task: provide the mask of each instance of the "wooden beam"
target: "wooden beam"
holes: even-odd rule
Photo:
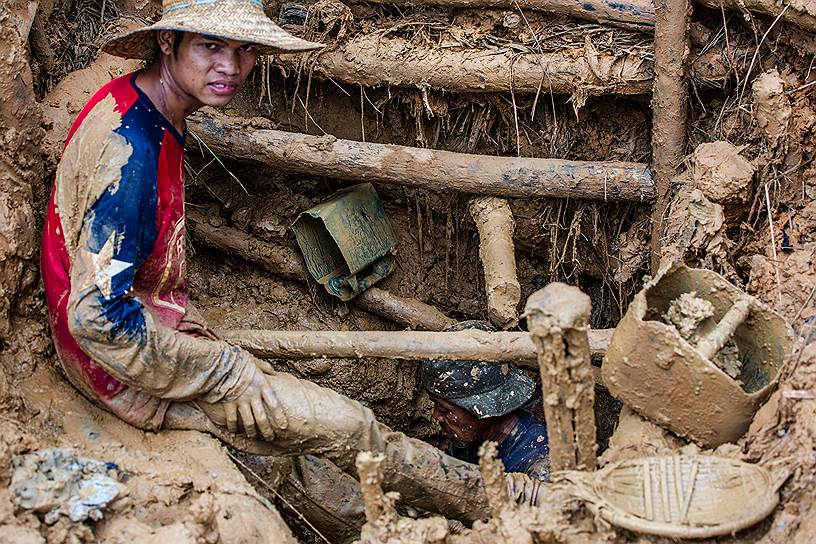
[[[691,11],[689,0],[656,0],[655,52],[655,80],[652,103],[653,117],[653,130],[652,147],[656,186],[656,200],[652,211],[651,262],[653,274],[658,269],[662,254],[662,239],[664,216],[669,203],[671,179],[680,171],[685,154],[688,87],[686,69],[686,61],[689,48],[689,27],[691,19]]]
[[[437,150],[343,140],[328,135],[323,137],[242,126],[228,118],[198,113],[187,121],[189,129],[218,155],[259,162],[280,170],[357,181],[371,181],[402,185],[442,192],[456,192],[516,198],[537,198],[541,197],[646,202],[653,198],[653,186],[648,168],[643,163],[574,161],[551,159],[476,155]]]
[[[626,1],[608,0],[365,0],[374,3],[405,5],[411,4],[430,5],[452,8],[459,8],[525,10],[538,10],[602,24],[646,32],[653,32],[655,24],[655,9],[654,2],[650,0],[630,0]],[[746,10],[767,15],[774,18],[781,16],[780,19],[810,32],[816,32],[816,9],[806,2],[797,3],[772,0],[694,0],[694,3],[714,9],[721,9],[741,11]]]
[[[411,5],[429,5],[462,9],[481,9],[534,10],[547,12],[616,27],[652,33],[654,25],[654,6],[652,0],[507,0],[366,0],[382,4]]]
[[[535,93],[540,92],[562,94],[585,93],[591,95],[610,93],[629,95],[648,94],[651,90],[653,76],[649,53],[623,53],[615,55],[601,51],[588,55],[583,47],[569,48],[541,54],[528,53],[522,54],[509,49],[446,49],[418,46],[402,38],[386,38],[376,35],[361,35],[348,40],[335,49],[316,53],[306,63],[314,72],[337,81],[369,87],[386,85],[406,87],[424,86],[428,88],[459,92],[500,92]],[[289,56],[281,56],[278,61],[281,65],[296,69],[303,60]]]
[[[419,361],[424,360],[455,360],[462,361],[475,360],[498,363],[513,363],[522,367],[538,370],[537,352],[528,332],[489,332],[471,329],[456,332],[396,331],[284,331],[262,330],[229,330],[219,331],[219,335],[225,340],[246,349],[257,356],[267,358],[298,359],[323,357],[328,358],[384,358]],[[595,357],[602,357],[608,346],[613,329],[600,329],[588,331],[590,353]]]
[[[604,94],[645,95],[652,92],[654,74],[651,50],[643,48],[630,52],[610,53],[590,47],[573,47],[545,53],[520,53],[509,48],[483,49],[446,49],[418,46],[402,38],[387,38],[377,35],[363,35],[349,39],[334,49],[316,52],[306,59],[279,55],[276,63],[292,71],[299,70],[338,82],[367,87],[390,86],[441,90],[466,93],[485,92],[513,92],[517,94],[546,93],[576,95],[583,97]],[[691,70],[695,76],[710,83],[725,81],[744,70],[740,63],[753,52],[746,49],[733,50],[729,56],[735,65],[728,65],[720,48],[713,48],[703,54],[694,54]]]

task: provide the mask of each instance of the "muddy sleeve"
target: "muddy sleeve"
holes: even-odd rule
[[[139,299],[130,293],[136,272],[149,254],[156,239],[156,183],[143,173],[152,170],[128,163],[122,170],[122,178],[113,183],[85,213],[77,253],[72,257],[70,293],[67,308],[69,330],[83,351],[115,378],[128,385],[165,399],[182,400],[200,398],[207,402],[231,401],[241,394],[252,378],[256,368],[250,354],[225,342],[193,337],[163,326],[155,321]]]

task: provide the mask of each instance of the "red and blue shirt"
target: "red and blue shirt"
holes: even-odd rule
[[[136,85],[137,72],[115,79],[101,88],[84,107],[69,132],[48,207],[42,243],[41,265],[54,342],[60,359],[70,380],[83,392],[127,420],[144,427],[159,427],[168,402],[132,391],[84,351],[72,332],[71,321],[97,328],[113,342],[124,341],[138,345],[146,342],[147,329],[153,322],[175,330],[184,316],[188,298],[185,268],[183,151],[184,135],[178,132]],[[90,296],[94,315],[69,315],[69,311],[80,312],[76,307],[69,309],[69,300]]]

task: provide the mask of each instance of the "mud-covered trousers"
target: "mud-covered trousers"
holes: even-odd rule
[[[165,428],[198,430],[212,433],[237,448],[250,453],[278,456],[298,456],[310,454],[330,461],[351,475],[356,475],[355,458],[360,451],[370,451],[384,454],[384,489],[399,492],[403,500],[414,507],[468,522],[490,516],[480,473],[477,466],[449,456],[429,444],[392,430],[376,420],[371,410],[360,403],[331,390],[284,373],[277,373],[271,381],[287,423],[285,427],[276,429],[275,437],[272,441],[250,440],[227,431],[222,406],[199,402],[172,404],[165,417]]]

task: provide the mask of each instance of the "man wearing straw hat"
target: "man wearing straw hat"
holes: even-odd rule
[[[467,520],[486,514],[486,501],[477,469],[378,423],[368,408],[337,393],[280,372],[242,350],[217,339],[201,324],[188,300],[185,259],[183,159],[186,117],[203,105],[224,106],[242,87],[260,53],[308,51],[322,46],[289,35],[265,16],[260,0],[165,0],[161,21],[111,39],[103,49],[115,55],[148,60],[147,68],[113,80],[101,88],[81,111],[69,133],[49,203],[42,242],[41,264],[54,342],[67,377],[87,398],[141,429],[192,429],[210,432],[246,451],[278,455],[318,454],[353,474],[356,453],[366,450],[385,453],[386,486],[402,492],[403,498],[422,508]]]

